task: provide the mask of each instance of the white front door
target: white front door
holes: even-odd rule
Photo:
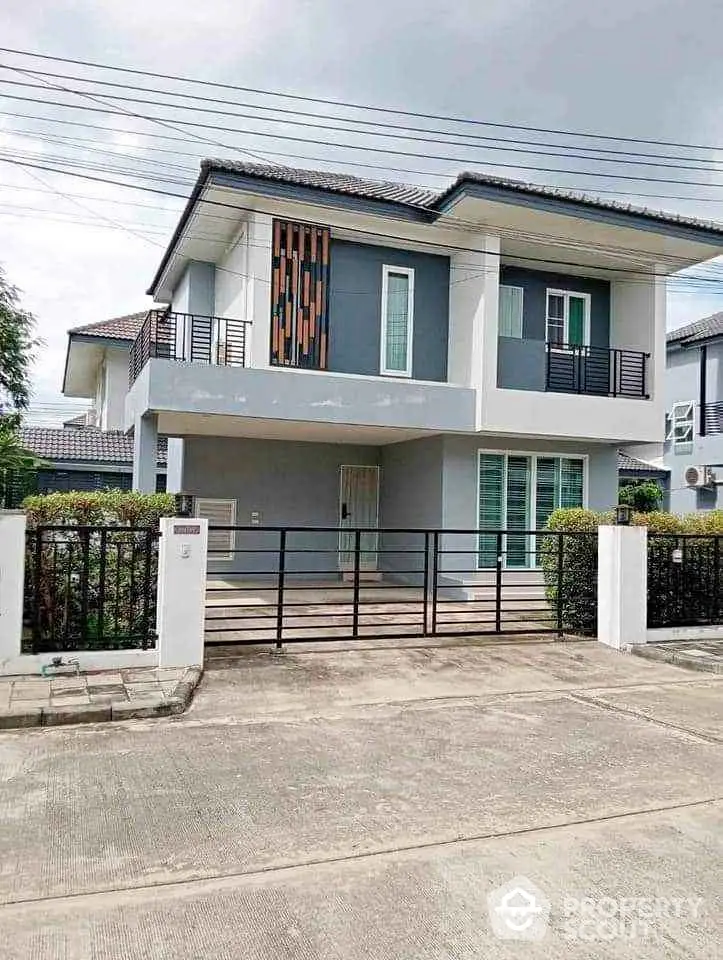
[[[361,532],[359,540],[359,565],[361,571],[376,571],[377,567],[379,487],[379,468],[375,466],[349,465],[341,465],[340,472],[339,525],[342,529],[339,538],[339,566],[342,571],[353,570],[355,565],[356,537],[355,529],[365,530],[371,528],[369,532]]]

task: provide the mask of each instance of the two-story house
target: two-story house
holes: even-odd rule
[[[33,479],[28,481],[21,493],[108,489],[130,489],[132,484],[133,442],[124,429],[124,409],[128,386],[129,351],[145,319],[145,313],[136,313],[72,328],[69,332],[62,390],[65,396],[88,400],[89,408],[85,413],[64,423],[62,428],[28,426],[21,429],[21,441],[41,462]],[[165,440],[161,439],[158,448],[154,489],[165,490],[166,456]]]
[[[556,506],[611,507],[617,500],[617,447],[660,440],[665,406],[665,281],[670,274],[723,253],[723,226],[467,172],[441,192],[343,175],[214,160],[205,162],[149,290],[161,307],[148,313],[132,349],[125,426],[134,433],[134,485],[143,491],[154,488],[157,436],[169,435],[169,487],[197,495],[200,511],[230,525],[374,526],[384,528],[467,529],[473,545],[477,528],[527,531],[541,527]],[[507,534],[506,565],[535,565],[534,537]],[[495,563],[493,543],[481,537],[475,559],[480,569]],[[216,569],[234,571],[233,532],[227,533],[228,555],[215,554]],[[470,562],[447,555],[444,559],[450,575]]]
[[[723,509],[723,313],[718,313],[672,331],[667,337],[665,388],[665,444],[635,449],[649,460],[654,459],[670,471],[670,502],[672,512],[685,513],[701,510]]]

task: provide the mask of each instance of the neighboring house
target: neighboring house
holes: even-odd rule
[[[665,443],[647,451],[643,447],[632,451],[651,459],[655,458],[670,470],[672,512],[682,513],[697,510],[723,509],[723,313],[718,313],[673,331],[667,335],[665,398]]]
[[[39,494],[57,491],[113,489],[132,489],[133,440],[119,430],[106,431],[74,424],[63,428],[22,427],[21,442],[43,462],[36,472],[34,486]],[[165,491],[166,454],[165,443],[161,439],[158,450],[155,490]]]
[[[62,428],[23,427],[21,431],[22,442],[42,462],[32,482],[32,488],[41,493],[73,490],[132,489],[133,440],[124,430],[124,408],[128,387],[128,369],[130,348],[141,328],[146,313],[137,313],[74,328],[69,331],[63,389],[66,396],[91,400],[92,405],[89,410],[65,422]],[[161,437],[154,462],[153,489],[166,490],[166,440]]]
[[[158,433],[177,439],[169,443],[169,487],[197,495],[199,512],[231,525],[380,526],[382,543],[391,543],[390,527],[470,530],[466,543],[479,569],[495,564],[494,539],[473,535],[476,528],[526,530],[541,527],[556,506],[612,507],[618,498],[617,447],[660,441],[665,404],[665,276],[723,253],[723,226],[467,172],[442,192],[337,174],[206,160],[148,293],[166,306],[149,312],[131,350],[125,427],[134,431],[134,487],[154,489]],[[506,537],[506,564],[511,567],[535,565],[535,538],[520,532]],[[233,550],[239,539],[231,532],[217,535],[214,568],[234,572],[245,563]],[[455,580],[469,579],[470,556],[443,555],[444,572]],[[348,538],[330,533],[327,562],[348,564]],[[393,564],[367,547],[367,565]],[[290,561],[311,571],[314,560],[297,554]]]
[[[650,480],[656,482],[663,492],[663,498],[660,509],[670,510],[670,472],[668,468],[657,466],[650,462],[631,456],[624,451],[618,451],[618,467],[619,487]]]

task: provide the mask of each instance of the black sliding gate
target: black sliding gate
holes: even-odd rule
[[[578,534],[521,530],[445,530],[327,527],[209,527],[209,568],[206,603],[206,641],[207,645],[295,643],[379,638],[497,634],[562,634],[564,630],[564,562]]]

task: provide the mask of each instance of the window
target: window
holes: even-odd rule
[[[381,375],[388,375],[412,377],[412,349],[414,286],[414,270],[405,268],[384,265],[383,269],[382,290],[381,363]]]
[[[506,530],[503,540],[503,554],[505,566],[509,568],[522,568],[536,566],[536,539],[525,531],[543,528],[553,510],[559,507],[580,507],[585,505],[585,457],[540,456],[514,453],[507,454],[479,452],[479,528],[490,532],[480,534],[478,563],[480,568],[496,566],[497,535],[492,531]]]
[[[521,339],[523,332],[523,305],[524,289],[520,287],[499,285],[499,316],[498,320],[499,336],[511,338]]]
[[[546,341],[550,344],[561,348],[588,345],[590,337],[590,314],[591,298],[588,294],[548,289],[546,311]]]
[[[694,402],[690,401],[673,403],[670,414],[666,417],[666,441],[672,441],[674,448],[686,447],[692,444],[694,429]]]

